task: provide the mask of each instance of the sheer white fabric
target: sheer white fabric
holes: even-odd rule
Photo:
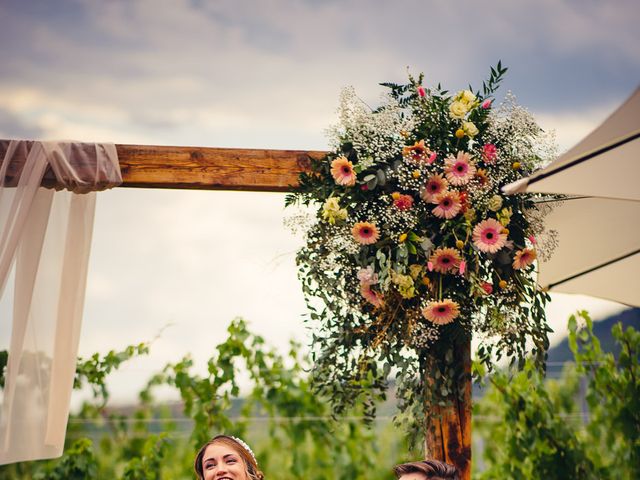
[[[1,318],[0,322],[12,322],[8,361],[0,408],[0,464],[56,457],[62,454],[76,363],[96,199],[95,191],[118,185],[122,182],[115,145],[103,144],[11,141],[0,166],[0,300],[7,289],[7,281],[14,266],[15,272],[11,318]],[[49,166],[56,176],[55,190],[40,187]]]

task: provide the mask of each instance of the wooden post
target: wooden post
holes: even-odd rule
[[[321,159],[327,152],[317,151],[215,148],[162,146],[116,145],[123,179],[122,187],[216,190],[236,190],[286,192],[298,184],[298,174],[309,169],[311,159]],[[466,373],[463,398],[454,398],[453,407],[439,410],[440,417],[432,424],[431,434],[425,439],[425,455],[456,465],[462,474],[462,480],[470,480],[471,462],[471,406],[470,341],[456,348],[460,352],[459,359]],[[5,175],[10,185],[25,158],[15,158]],[[45,186],[55,186],[54,172],[48,171],[42,181]],[[9,141],[0,139],[0,158],[4,157]],[[87,149],[92,149],[94,144],[86,144]]]
[[[451,407],[438,407],[427,427],[427,434],[425,440],[425,457],[442,461],[456,466],[460,472],[462,480],[471,480],[471,422],[472,418],[471,381],[471,351],[470,339],[456,346],[456,352],[460,353],[455,359],[464,374],[465,383],[462,390],[462,396],[455,395],[451,397]]]

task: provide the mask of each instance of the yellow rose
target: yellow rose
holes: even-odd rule
[[[413,264],[409,266],[410,276],[415,280],[421,273],[423,269],[422,265],[417,264]]]
[[[468,208],[463,214],[465,218],[468,222],[470,222],[474,221],[476,217],[476,213],[475,209],[471,208]]]
[[[415,288],[413,279],[408,275],[399,274],[392,271],[392,279],[393,283],[397,286],[398,291],[402,297],[407,299],[415,297]]]
[[[454,119],[460,119],[464,118],[468,111],[468,107],[465,103],[458,101],[453,101],[449,107],[450,117]]]
[[[471,91],[467,90],[462,90],[456,95],[455,100],[459,101],[465,104],[469,105],[476,101],[476,97]]]
[[[477,128],[473,122],[463,122],[462,125],[463,131],[464,129],[465,134],[472,138],[476,136],[479,132],[478,128]]]
[[[512,214],[512,210],[509,206],[508,208],[503,208],[497,215],[497,216],[499,223],[505,227],[509,224]]]
[[[498,195],[493,195],[495,196],[492,196],[488,203],[488,207],[491,211],[496,212],[502,208],[503,202],[502,198]]]

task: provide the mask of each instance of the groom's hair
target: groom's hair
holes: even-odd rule
[[[460,479],[458,471],[455,466],[436,460],[425,460],[423,461],[413,462],[401,464],[394,467],[394,472],[397,478],[403,475],[413,473],[421,473],[425,475],[428,480],[458,480]]]

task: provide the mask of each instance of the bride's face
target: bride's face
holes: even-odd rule
[[[214,443],[207,447],[203,456],[202,467],[203,465],[204,480],[249,480],[244,462],[237,452],[224,444]]]

